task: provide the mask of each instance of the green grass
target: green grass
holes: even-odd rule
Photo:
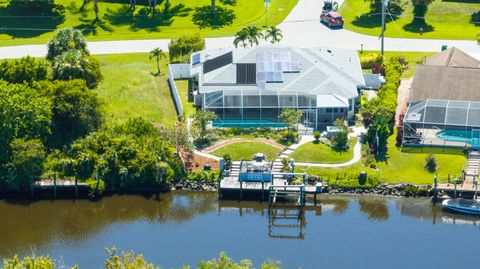
[[[437,0],[430,4],[425,16],[426,20],[426,25],[412,24],[413,18],[413,6],[412,1],[405,0],[406,5],[404,10],[398,18],[393,22],[388,22],[386,29],[386,36],[392,37],[409,38],[451,39],[460,39],[473,40],[478,32],[480,32],[480,27],[474,25],[471,21],[473,12],[480,10],[480,2],[472,0],[451,1]],[[370,1],[356,0],[345,0],[340,9],[340,11],[345,21],[344,28],[361,33],[375,36],[379,36],[381,32],[381,15],[375,15],[369,16],[370,9],[369,5]],[[417,32],[420,27],[424,28],[425,32],[422,36]]]
[[[342,163],[348,161],[352,159],[354,154],[353,152],[353,148],[357,140],[356,138],[352,138],[349,142],[349,148],[345,151],[338,151],[334,150],[329,146],[323,143],[319,142],[310,142],[301,146],[294,151],[290,156],[296,161],[301,162],[324,163]]]
[[[201,29],[192,20],[195,8],[210,5],[212,0],[171,0],[171,8],[165,12],[165,1],[158,1],[155,14],[150,14],[147,9],[147,1],[137,1],[136,9],[132,12],[129,7],[129,0],[109,0],[99,1],[99,21],[94,21],[93,1],[89,1],[85,8],[81,9],[83,0],[56,0],[54,4],[59,5],[59,9],[42,13],[30,11],[15,11],[7,8],[8,0],[0,0],[0,28],[5,30],[0,31],[0,46],[46,43],[52,36],[55,30],[67,27],[72,27],[83,30],[89,41],[110,40],[169,38],[176,37],[184,33],[200,32],[203,37],[211,37],[230,36],[247,24],[255,24],[262,27],[265,23],[265,8],[262,0],[238,0],[235,6],[224,5],[220,1],[216,2],[217,7],[232,10],[235,17],[231,24],[218,28],[205,28]],[[277,25],[285,18],[299,0],[273,0],[268,11],[268,25]],[[212,17],[208,14],[207,18]]]
[[[272,160],[278,156],[281,153],[282,149],[275,147],[265,143],[259,142],[239,142],[230,144],[220,148],[210,153],[216,156],[221,157],[226,154],[230,154],[233,160],[239,160],[242,158],[246,160],[251,160],[255,153],[264,153],[267,160]]]
[[[427,171],[424,167],[426,157],[431,153],[435,154],[439,165],[437,172],[440,181],[446,181],[448,174],[459,176],[461,175],[461,170],[466,166],[466,156],[462,153],[460,149],[424,148],[405,148],[402,150],[394,146],[394,135],[389,140],[391,146],[389,148],[386,161],[377,161],[378,171],[365,167],[360,162],[348,167],[338,168],[297,167],[298,171],[304,171],[310,174],[335,176],[337,174],[351,173],[358,175],[361,171],[365,171],[371,175],[377,175],[381,180],[391,183],[408,182],[414,184],[433,184],[433,178],[435,174]]]
[[[129,118],[136,117],[142,117],[154,123],[172,127],[176,119],[176,111],[170,93],[166,77],[167,71],[166,60],[162,59],[161,66],[161,75],[156,76],[156,61],[150,60],[148,54],[144,53],[136,53],[134,54],[108,55],[99,55],[95,57],[100,61],[102,71],[104,78],[95,90],[101,98],[103,98],[106,105],[107,114],[111,115],[116,120],[123,121]]]
[[[185,117],[189,117],[196,113],[195,112],[196,110],[193,104],[193,98],[192,96],[189,100],[188,91],[188,80],[176,80],[176,84],[178,92],[179,93],[183,108]]]
[[[414,76],[415,68],[417,64],[422,63],[426,57],[430,56],[435,54],[435,52],[401,52],[388,51],[384,52],[384,54],[386,59],[387,59],[393,56],[400,57],[400,56],[405,58],[405,59],[408,63],[402,74],[402,78],[410,78]],[[363,54],[376,53],[380,54],[380,51],[363,51]],[[371,70],[365,70],[364,71],[368,72]],[[361,55],[360,53],[359,51],[359,55]]]

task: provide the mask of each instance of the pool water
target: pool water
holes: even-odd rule
[[[478,130],[473,130],[469,131],[463,130],[446,130],[438,133],[437,132],[437,137],[444,140],[450,141],[463,142],[471,144],[480,144],[480,131]]]
[[[220,128],[282,128],[286,127],[286,124],[280,122],[276,122],[267,120],[214,120],[212,123],[213,127]]]

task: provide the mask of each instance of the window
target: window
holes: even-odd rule
[[[326,112],[328,113],[332,113],[333,109],[331,108],[326,108]]]

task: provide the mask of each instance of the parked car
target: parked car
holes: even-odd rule
[[[320,17],[320,21],[324,23],[330,27],[330,28],[337,27],[342,28],[344,23],[343,19],[340,13],[332,11],[328,12],[326,12],[322,13]]]

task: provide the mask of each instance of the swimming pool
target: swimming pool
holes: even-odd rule
[[[463,142],[471,144],[476,144],[476,145],[480,144],[480,131],[478,130],[473,130],[469,131],[463,130],[447,130],[437,133],[437,137],[444,140],[451,141],[459,142]]]
[[[282,128],[286,127],[286,124],[280,122],[276,122],[267,120],[214,120],[212,123],[213,127],[220,128],[275,128]]]

